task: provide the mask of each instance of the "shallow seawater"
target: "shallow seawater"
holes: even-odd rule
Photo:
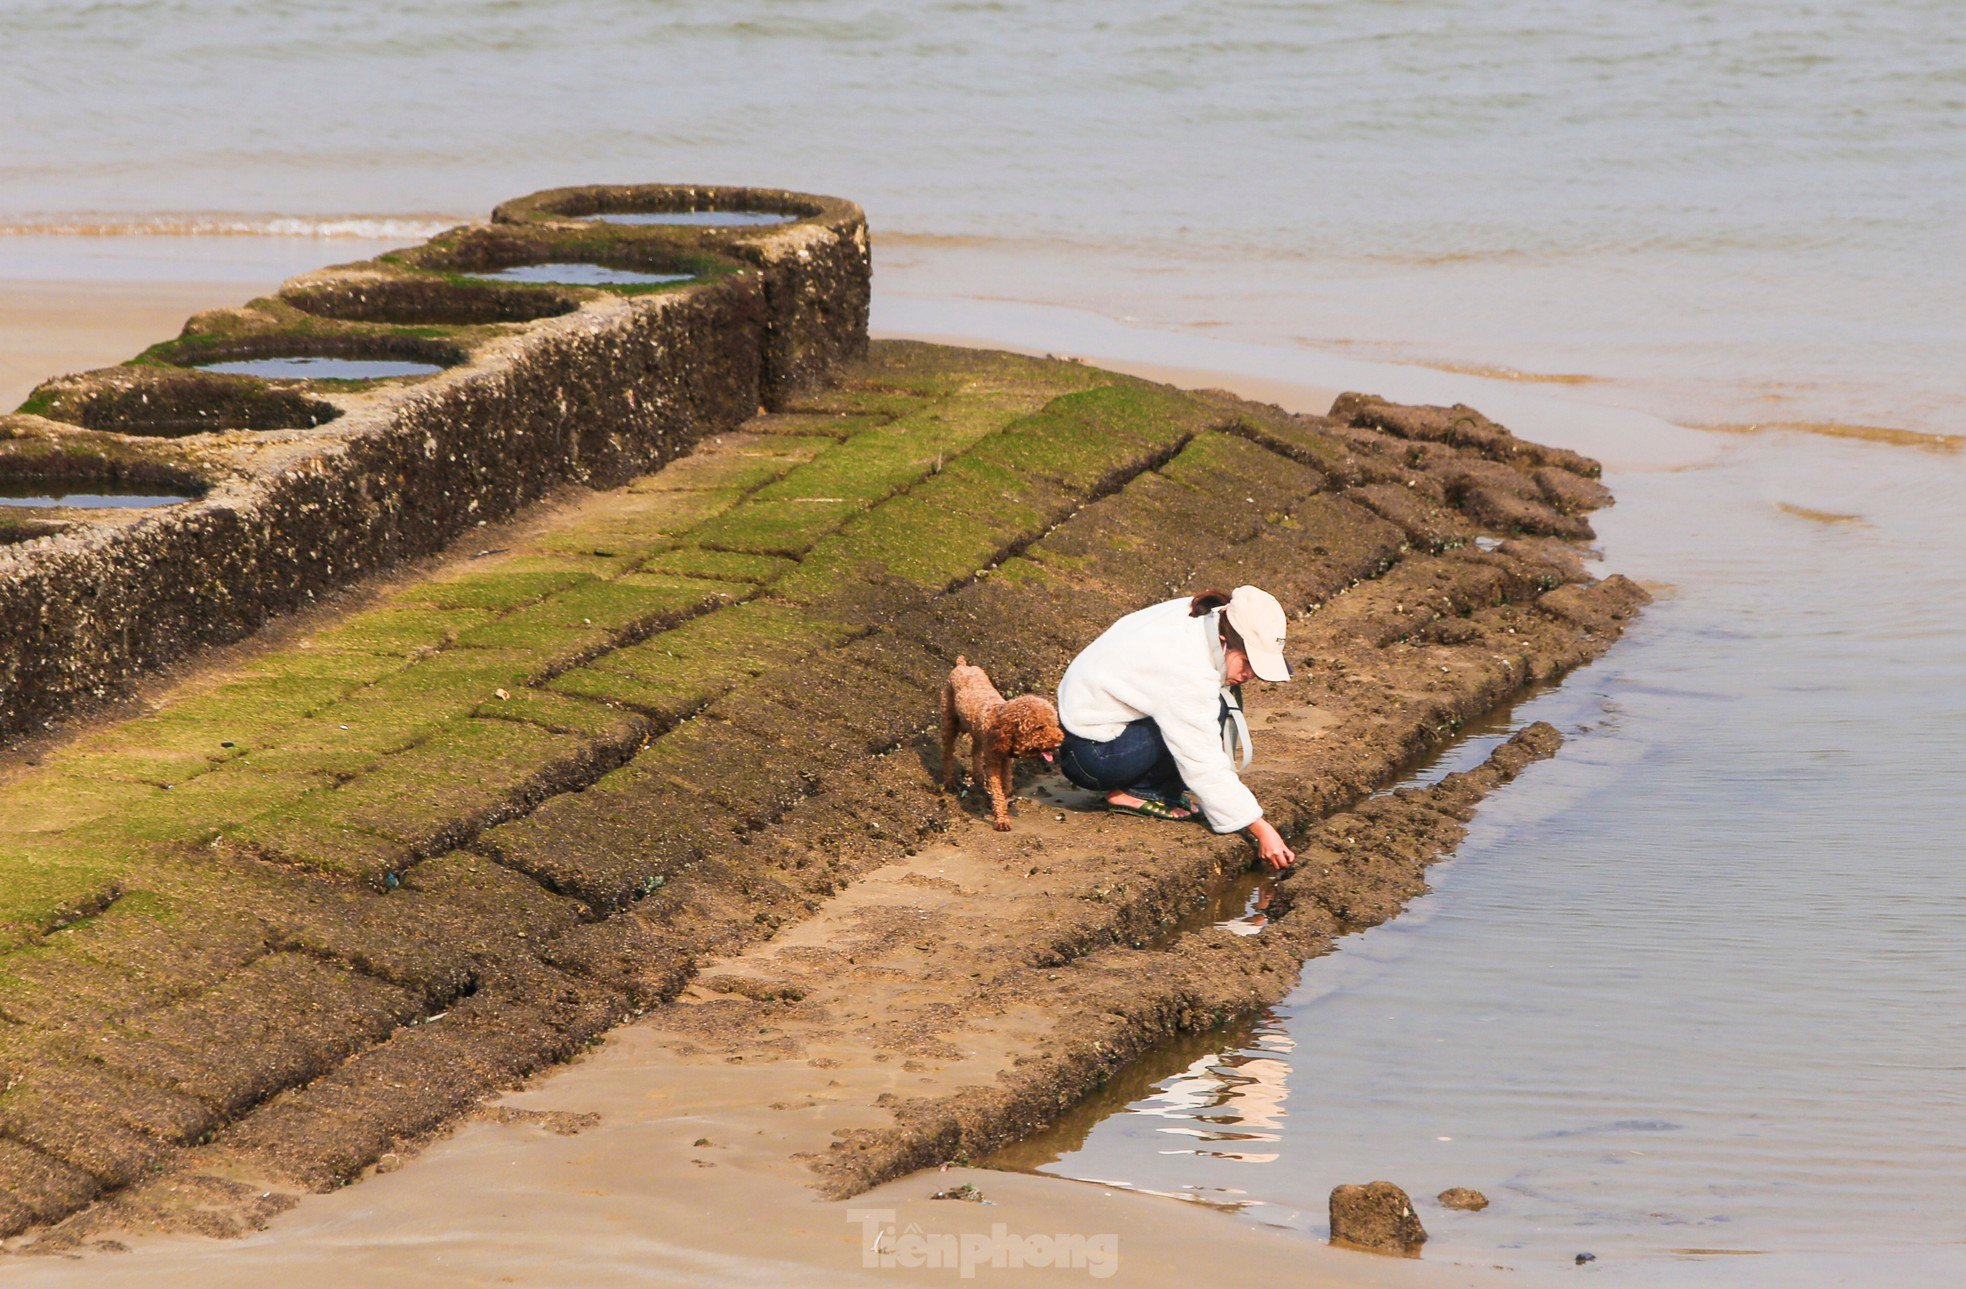
[[[1895,1257],[1892,1283],[1943,1283],[1966,1270],[1966,893],[1960,765],[1966,757],[1966,536],[1966,456],[1759,437],[1722,441],[1705,464],[1611,477],[1620,504],[1597,517],[1607,567],[1667,586],[1609,656],[1416,770],[1414,782],[1471,766],[1521,723],[1549,719],[1567,734],[1565,747],[1484,804],[1467,840],[1409,912],[1309,964],[1295,993],[1252,1025],[1190,1043],[999,1162],[1229,1206],[1244,1219],[1322,1235],[1332,1186],[1385,1177],[1408,1189],[1434,1237],[1426,1256],[1570,1273],[1576,1252],[1596,1253],[1592,1272],[1643,1284],[1815,1284],[1842,1258]],[[1494,1202],[1483,1214],[1447,1212],[1431,1198],[1449,1186],[1476,1187]]]
[[[626,226],[739,227],[775,226],[793,222],[798,216],[773,212],[726,210],[605,213],[582,217],[595,222]]]
[[[62,508],[153,508],[170,506],[194,499],[190,496],[169,494],[101,492],[83,493],[51,493],[13,485],[0,485],[0,507]]]
[[[0,118],[12,123],[0,162],[0,227],[381,232],[414,213],[435,231],[544,184],[595,180],[759,183],[843,195],[868,209],[883,282],[1087,307],[1167,326],[1588,387],[1608,401],[1691,420],[1849,422],[1940,431],[1960,404],[1966,292],[1966,31],[1951,0],[1794,4],[1768,0],[1403,0],[1280,4],[1263,0],[939,0],[875,7],[853,0],[732,0],[719,6],[572,0],[548,7],[506,3],[281,5],[15,0],[0,7]],[[92,72],[85,111],[72,94],[75,66]]]
[[[657,285],[685,282],[691,280],[691,274],[653,273],[582,262],[550,262],[514,266],[503,269],[470,274],[466,276],[492,281],[604,287],[608,286]]]
[[[268,356],[199,365],[199,370],[218,373],[252,376],[268,379],[310,379],[371,380],[429,375],[443,371],[442,365],[420,361],[316,356]]]

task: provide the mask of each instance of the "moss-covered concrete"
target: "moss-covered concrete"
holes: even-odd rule
[[[767,307],[766,344],[761,378],[764,405],[778,409],[797,393],[816,388],[837,365],[864,356],[871,291],[871,253],[866,224],[858,207],[839,199],[765,188],[734,186],[591,185],[546,191],[500,205],[493,213],[495,223],[528,230],[548,229],[564,235],[591,236],[595,225],[582,222],[585,215],[650,211],[736,210],[785,213],[797,221],[777,228],[651,227],[638,229],[607,226],[615,233],[644,233],[708,256],[733,258],[754,266],[762,276]]]
[[[705,238],[693,229],[621,228],[572,220],[504,221],[453,229],[415,248],[294,278],[277,296],[194,316],[181,333],[114,368],[55,379],[36,390],[18,415],[0,418],[0,483],[158,482],[198,500],[158,510],[27,513],[0,504],[0,742],[36,731],[65,712],[126,690],[146,671],[206,643],[238,639],[274,616],[407,557],[431,552],[468,526],[507,515],[563,481],[612,486],[813,383],[865,348],[866,232],[858,207],[835,199],[778,193],[801,217],[788,224]],[[436,375],[382,380],[272,381],[200,370],[211,362],[272,355],[418,359],[444,368]],[[659,287],[606,288],[483,282],[470,272],[558,259],[687,274],[686,281]],[[633,190],[649,201],[688,201],[698,190],[651,185]]]
[[[1587,477],[1587,465],[1504,460],[1499,439],[1477,446],[1406,437],[1382,407],[1368,424],[1300,417],[1061,362],[889,343],[835,381],[618,487],[569,501],[496,552],[465,551],[357,613],[169,695],[151,713],[88,733],[0,781],[0,1231],[17,1230],[112,1194],[157,1220],[184,1170],[325,1186],[679,987],[701,957],[769,933],[848,878],[962,824],[960,809],[933,795],[916,743],[953,654],[982,659],[1007,691],[1052,685],[1075,649],[1121,611],[1202,584],[1257,580],[1397,685],[1348,698],[1342,773],[1262,786],[1279,821],[1295,828],[1349,802],[1465,717],[1604,648],[1642,596],[1619,579],[1587,585],[1572,555],[1487,527],[1465,477],[1520,503],[1527,518],[1561,516],[1535,470]],[[1433,552],[1434,519],[1408,527],[1365,497],[1389,484],[1506,543]]]

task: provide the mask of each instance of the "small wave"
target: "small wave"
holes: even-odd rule
[[[214,214],[164,214],[138,217],[76,216],[0,224],[0,236],[125,237],[305,237],[342,240],[386,240],[425,239],[465,221],[445,215],[399,215],[261,216]]]

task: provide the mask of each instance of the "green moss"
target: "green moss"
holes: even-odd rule
[[[841,623],[821,618],[793,605],[775,602],[754,601],[691,621],[597,660],[596,667],[649,679],[698,675],[751,675],[849,638],[852,630]]]
[[[550,671],[555,663],[603,648],[615,633],[610,628],[598,625],[568,624],[559,613],[546,610],[545,605],[537,605],[505,616],[471,632],[460,642],[461,646],[523,651],[534,660],[527,673]]]
[[[888,418],[881,416],[823,412],[782,412],[761,416],[746,424],[746,432],[791,440],[808,440],[817,445],[826,440],[841,441],[869,428],[887,423]]]
[[[676,546],[676,538],[654,532],[647,514],[610,513],[578,528],[543,534],[529,542],[528,549],[543,553],[573,555],[604,562],[608,571],[602,576],[612,576],[636,567],[652,556]]]
[[[733,490],[741,495],[777,478],[797,466],[802,458],[798,454],[773,452],[719,453],[714,452],[679,459],[653,474],[641,477],[628,485],[631,493],[641,494],[714,490]]]
[[[852,629],[791,605],[765,601],[751,601],[692,620],[641,643],[597,658],[592,664],[557,677],[548,687],[555,691],[599,701],[621,703],[668,720],[694,710],[730,688],[737,680],[850,638]]]
[[[1022,556],[1006,561],[996,569],[995,575],[1005,581],[1024,589],[1035,590],[1058,583],[1058,576],[1047,563]]]
[[[641,565],[645,572],[764,584],[774,581],[793,565],[793,560],[777,556],[684,547],[660,553]]]
[[[379,883],[384,874],[406,868],[415,858],[407,847],[380,835],[318,817],[290,816],[256,819],[227,830],[223,836],[227,842],[274,861],[309,869],[324,875],[373,884]]]
[[[224,334],[210,333],[185,335],[152,345],[122,365],[129,366],[175,366],[194,365],[202,358],[208,358],[212,351],[230,337]]]
[[[1304,468],[1294,462],[1278,459],[1275,454],[1243,438],[1228,434],[1210,433],[1198,436],[1159,470],[1164,477],[1210,495],[1220,497],[1247,496],[1263,490],[1265,480],[1280,473],[1302,479],[1305,475]]]
[[[675,666],[674,671],[687,674],[628,674],[621,671],[591,665],[566,671],[546,685],[548,692],[597,704],[617,704],[636,711],[664,726],[675,723],[726,691],[735,683],[736,674],[720,668]]]
[[[542,689],[529,688],[510,692],[507,699],[485,702],[471,713],[476,718],[527,722],[555,732],[613,743],[642,738],[649,730],[648,723],[635,713],[598,701],[592,701]]]
[[[157,785],[177,784],[210,770],[218,760],[198,753],[152,749],[131,748],[122,751],[67,752],[48,762],[66,772],[93,780],[116,780]]]
[[[0,938],[0,946],[25,941],[53,927],[70,922],[87,910],[105,906],[117,889],[125,866],[115,862],[77,858],[54,859],[42,854],[15,849],[0,841]]]
[[[177,783],[244,753],[238,740],[219,734],[201,718],[186,719],[187,708],[194,712],[201,705],[195,701],[83,736],[66,748],[49,755],[42,763],[46,769],[87,778],[119,779],[136,782]]]
[[[756,493],[757,501],[835,497],[868,501],[881,499],[932,474],[971,445],[1041,405],[1043,399],[995,393],[950,397],[918,408],[892,422],[863,429]]]
[[[62,833],[103,816],[141,810],[149,801],[163,795],[161,788],[150,784],[97,779],[56,771],[39,773],[6,785],[4,816],[0,816],[0,837],[22,838],[30,835]]]
[[[244,758],[245,763],[257,769],[273,773],[293,772],[325,775],[337,782],[368,771],[382,760],[384,753],[363,745],[361,740],[351,737],[344,745],[336,747],[308,746],[306,741],[258,749]],[[393,747],[405,742],[400,723],[390,725],[388,744]],[[331,736],[317,729],[313,742]],[[342,733],[338,723],[333,727],[335,736]]]
[[[400,669],[404,664],[400,657],[383,654],[329,650],[303,644],[297,648],[273,652],[241,664],[237,672],[241,678],[212,691],[214,696],[243,696],[262,691],[272,698],[288,698],[290,691],[316,684],[349,688],[373,682]],[[185,707],[194,708],[200,700],[187,700]]]
[[[355,615],[342,624],[315,636],[311,644],[322,650],[376,653],[399,657],[419,650],[441,647],[465,633],[494,619],[489,609],[460,609],[411,604],[387,606]]]
[[[196,777],[146,802],[145,808],[99,819],[74,831],[71,839],[81,844],[139,845],[168,843],[203,844],[231,827],[327,785],[331,781],[326,775],[292,770],[274,770],[237,761],[221,769]]]
[[[629,574],[617,579],[590,581],[465,633],[458,641],[460,647],[522,650],[534,656],[528,674],[541,674],[559,667],[576,656],[599,649],[627,633],[643,633],[659,625],[751,593],[746,584],[661,575]]]
[[[699,526],[692,536],[705,547],[757,555],[798,556],[863,508],[865,503],[849,499],[815,498],[806,500],[748,501]]]
[[[935,441],[931,436],[885,430],[862,433],[760,489],[754,499],[760,501],[825,498],[867,501],[879,500],[931,473],[947,457],[954,454],[954,448]]]
[[[390,759],[375,770],[332,791],[312,794],[273,818],[279,822],[356,829],[388,838],[424,854],[461,821],[483,816],[508,801],[517,790],[539,774],[543,766],[578,749],[577,740],[535,725],[465,717],[445,723],[422,744]]]
[[[348,707],[385,707],[392,702],[401,703],[406,711],[432,707],[464,711],[493,696],[497,688],[513,688],[525,683],[541,663],[537,654],[523,649],[467,648],[457,647],[426,655],[370,686],[349,701],[322,713],[329,720]]]
[[[859,417],[874,420],[893,420],[918,408],[925,400],[922,394],[904,389],[843,386],[809,393],[799,398],[786,409],[790,412],[818,417]]]
[[[401,598],[406,602],[427,604],[446,609],[474,609],[508,611],[536,602],[592,576],[589,572],[568,567],[514,570],[507,564],[484,572],[464,575],[422,585],[406,591]]]
[[[733,486],[693,490],[681,490],[645,488],[646,478],[629,485],[629,492],[656,494],[661,503],[660,508],[652,508],[645,518],[645,531],[651,537],[676,537],[690,532],[712,518],[725,512],[744,498],[746,492]]]
[[[44,388],[38,388],[16,409],[18,413],[52,418],[56,404],[55,394]]]
[[[1356,467],[1349,462],[1350,452],[1344,443],[1316,426],[1295,421],[1281,415],[1268,415],[1255,408],[1239,408],[1236,419],[1252,436],[1286,456],[1309,465],[1337,480],[1351,478]]]
[[[800,567],[779,585],[780,594],[809,603],[846,592],[866,578],[881,575],[901,578],[925,589],[938,589],[966,577],[1068,513],[1084,494],[1144,465],[1204,427],[1213,414],[1204,404],[1160,387],[1125,384],[1095,387],[1061,396],[988,436],[918,486],[868,512],[812,548]]]

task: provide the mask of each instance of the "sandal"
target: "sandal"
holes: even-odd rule
[[[1144,817],[1171,822],[1188,822],[1194,818],[1194,814],[1175,814],[1175,808],[1164,802],[1149,798],[1142,798],[1138,805],[1123,805],[1111,802],[1106,803],[1106,812]]]

